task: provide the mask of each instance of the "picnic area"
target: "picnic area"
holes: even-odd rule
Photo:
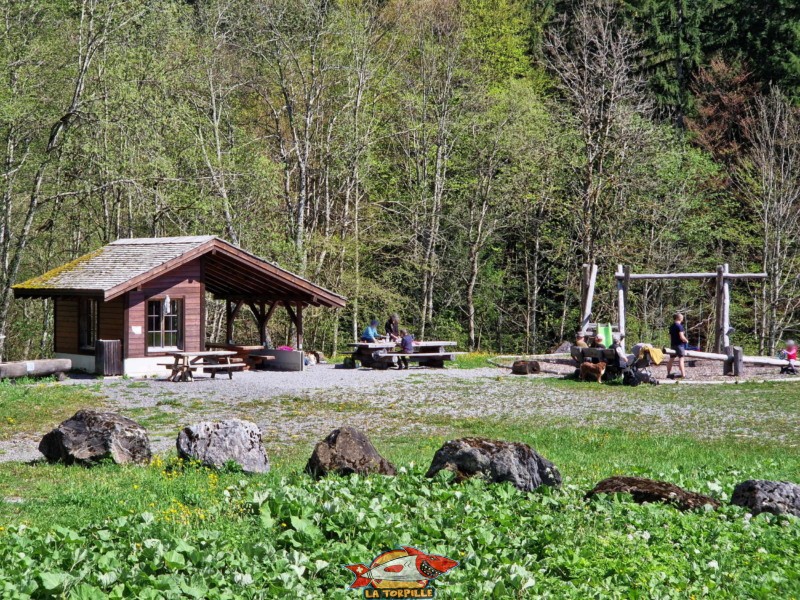
[[[0,600],[335,600],[420,598],[498,600],[800,600],[800,1],[736,2],[461,0],[201,0],[35,0],[0,5]]]

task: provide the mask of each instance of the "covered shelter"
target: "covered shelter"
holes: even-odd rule
[[[285,309],[296,330],[296,350],[303,350],[303,308],[309,306],[339,308],[345,307],[345,298],[215,236],[121,239],[34,278],[13,286],[14,298],[52,298],[54,302],[54,352],[56,357],[72,359],[73,368],[97,373],[99,340],[116,340],[122,373],[135,376],[158,373],[157,365],[167,353],[176,351],[197,352],[206,349],[206,293],[226,301],[226,341],[232,345],[234,320],[243,306],[248,306],[258,325],[261,346],[266,344],[268,323],[278,306]]]

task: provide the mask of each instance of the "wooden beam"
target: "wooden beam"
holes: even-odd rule
[[[589,270],[589,277],[587,282],[586,295],[585,301],[583,307],[581,322],[581,330],[585,331],[588,326],[591,319],[593,299],[597,274],[598,268],[596,264],[592,264]]]
[[[296,313],[297,317],[296,324],[296,329],[297,343],[296,348],[299,352],[303,350],[303,338],[304,334],[303,329],[303,307],[302,303],[297,303],[297,308]]]
[[[238,301],[234,303],[229,300],[226,300],[226,340],[228,344],[234,344],[233,335],[233,329],[234,321],[242,305],[242,301]]]
[[[297,316],[292,308],[290,303],[288,302],[284,302],[282,303],[286,310],[290,318],[292,323],[297,327]]]
[[[742,354],[741,359],[742,364],[765,366],[773,366],[782,367],[790,365],[789,361],[775,358],[758,356],[747,356]],[[724,361],[730,360],[734,355],[736,347],[732,347],[731,355],[725,354],[694,351],[686,350],[686,357],[703,359],[707,360]],[[664,353],[668,355],[676,355],[675,351],[668,348],[663,348]],[[800,363],[795,362],[795,366],[800,366]]]
[[[738,274],[730,273],[726,273],[725,278],[729,280],[747,280],[752,279],[757,280],[766,279],[768,274],[764,273],[744,273]]]
[[[742,362],[746,364],[764,366],[769,366],[786,367],[790,366],[790,361],[776,358],[756,356],[742,356]],[[794,366],[800,366],[800,363],[796,362],[795,361]]]
[[[265,317],[265,325],[267,324],[273,315],[279,303],[279,302],[276,301],[271,303],[270,307],[267,311]]]
[[[629,274],[629,280],[639,280],[684,279],[712,279],[718,276],[716,272],[699,272],[697,273],[680,273],[658,274]],[[729,273],[724,276],[730,280],[741,279],[766,279],[766,273],[741,273],[737,274]],[[616,274],[617,279],[621,277],[619,274]]]
[[[723,308],[722,303],[724,275],[724,266],[718,266],[716,273],[715,296],[715,317],[714,340],[714,350],[718,353],[722,352],[725,347],[722,342],[723,322]]]
[[[729,266],[726,262],[723,266],[724,271],[722,288],[722,347],[725,348],[730,346],[730,335],[731,330],[730,323],[730,280],[724,275],[727,275],[729,271]],[[736,374],[736,369],[734,364],[734,374]]]
[[[691,358],[697,358],[709,360],[723,361],[727,361],[729,358],[727,354],[717,353],[710,353],[697,351],[685,350],[685,356]],[[670,348],[663,348],[663,352],[668,355],[676,355],[676,352]]]
[[[626,329],[626,287],[627,281],[625,277],[625,269],[622,264],[617,264],[617,290],[618,296],[617,300],[618,304],[618,322],[619,332],[621,336],[624,336]],[[620,342],[620,344],[624,352],[625,344],[624,337]]]

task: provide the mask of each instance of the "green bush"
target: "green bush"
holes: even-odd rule
[[[378,553],[404,544],[457,559],[461,564],[435,583],[439,598],[788,598],[800,592],[800,519],[762,515],[752,518],[738,507],[683,513],[665,505],[638,505],[622,497],[606,497],[589,502],[582,499],[589,482],[568,480],[561,489],[544,488],[528,496],[507,485],[487,485],[478,480],[455,486],[444,473],[429,481],[416,466],[401,467],[397,478],[371,477],[328,478],[316,482],[301,473],[271,473],[265,478],[246,478],[234,473],[215,473],[173,461],[167,464],[144,470],[155,488],[163,478],[166,488],[185,477],[196,482],[165,508],[99,520],[79,528],[14,525],[0,533],[0,593],[3,597],[138,598],[358,598],[346,588],[352,578],[341,565],[371,561]],[[685,473],[679,469],[658,475],[726,501],[742,473],[694,469]],[[138,472],[103,466],[96,476]]]

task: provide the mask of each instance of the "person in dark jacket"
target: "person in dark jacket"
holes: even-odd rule
[[[685,333],[685,328],[683,324],[684,317],[680,312],[673,315],[674,321],[669,329],[670,339],[670,344],[675,353],[670,356],[667,366],[667,378],[685,378],[685,357],[687,348],[688,340]],[[671,372],[676,355],[678,359],[679,375],[673,376]]]
[[[399,323],[399,315],[395,313],[390,316],[385,325],[385,332],[387,337],[389,341],[397,341],[401,338]]]
[[[404,354],[412,354],[414,351],[413,342],[414,338],[413,335],[409,334],[406,329],[399,330],[401,352]],[[398,370],[409,369],[409,359],[405,356],[401,356],[399,359]]]

